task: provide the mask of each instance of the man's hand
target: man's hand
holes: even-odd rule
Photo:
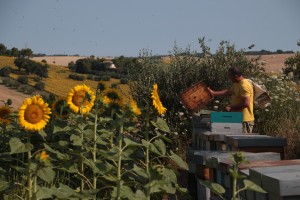
[[[227,112],[231,112],[232,111],[232,107],[230,106],[226,106],[225,109]]]

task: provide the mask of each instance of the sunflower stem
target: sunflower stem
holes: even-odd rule
[[[96,165],[97,158],[96,157],[97,145],[96,140],[97,142],[97,122],[98,124],[97,106],[96,107],[94,126],[94,134],[93,141],[94,139],[93,154],[93,161]],[[94,171],[93,174],[93,189],[97,190],[97,175]],[[94,196],[94,200],[96,200],[96,193]]]
[[[116,199],[121,199],[121,172],[122,156],[122,147],[123,131],[123,121],[121,121],[120,128],[119,127],[118,144],[118,155],[117,172],[117,194]]]
[[[83,159],[83,155],[81,155],[80,162],[80,172],[83,176],[84,174],[84,166]],[[85,179],[81,178],[80,185],[80,191],[83,191],[84,189],[84,180]],[[84,140],[84,134],[82,129],[81,131],[81,137],[83,143]],[[82,114],[81,119],[82,120],[81,124],[83,123],[83,119],[84,117],[82,112],[81,116]],[[82,148],[82,153],[80,154],[83,154],[83,151],[84,149],[82,145],[81,150]]]
[[[28,199],[30,200],[32,197],[32,178],[31,180],[32,173],[30,169],[31,161],[31,156],[32,158],[31,151],[32,150],[28,150],[27,155],[28,155],[28,159],[27,174],[27,179],[28,195]],[[28,142],[30,145],[31,140],[30,139],[30,134],[28,137]]]
[[[146,145],[145,157],[146,171],[147,174],[149,178],[149,183],[146,185],[148,185],[146,191],[146,196],[147,200],[150,200],[150,188],[149,184],[151,180],[150,173],[150,164],[149,159],[150,161],[149,156],[150,158],[149,147],[150,143],[148,143],[149,141],[149,124],[150,118],[149,114],[150,110],[149,108],[148,111],[146,114],[146,126],[145,139],[149,145]]]

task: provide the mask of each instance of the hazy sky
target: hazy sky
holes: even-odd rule
[[[296,41],[300,40],[300,0],[294,0],[169,0],[60,0],[0,0],[0,42],[8,48],[17,47],[18,49],[31,48],[34,53],[79,55],[112,56],[138,56],[141,49],[148,49],[155,55],[168,54],[173,48],[176,41],[177,46],[184,49],[189,46],[192,51],[201,52],[198,43],[198,38],[205,37],[207,46],[211,47],[213,54],[223,39],[235,45],[237,49],[246,48],[252,44],[256,44],[252,50],[259,51],[263,49],[271,51],[282,50],[300,51]]]

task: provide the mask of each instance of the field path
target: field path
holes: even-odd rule
[[[18,110],[18,109],[22,104],[25,99],[30,96],[17,91],[17,90],[9,88],[4,85],[1,85],[0,83],[0,99],[5,101],[6,103],[7,99],[11,99],[12,100],[12,104],[11,106],[15,109],[13,110]],[[1,102],[0,101],[0,106],[1,106],[5,103]]]

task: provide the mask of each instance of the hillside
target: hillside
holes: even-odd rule
[[[66,67],[70,61],[76,62],[76,60],[86,57],[68,56],[63,56],[55,57],[55,65],[51,63],[53,63],[54,57],[48,56],[44,57],[35,57],[31,59],[38,61],[46,60],[49,65],[49,78],[44,78],[42,82],[45,82],[45,90],[49,92],[53,93],[59,96],[66,96],[71,88],[78,84],[85,84],[89,86],[93,89],[96,89],[98,82],[89,80],[82,81],[78,81],[74,80],[68,78],[69,74],[73,73]],[[259,60],[260,63],[264,63],[264,67],[267,72],[279,72],[284,66],[284,62],[286,58],[293,56],[293,54],[273,54],[271,55],[262,55]],[[9,98],[13,99],[13,107],[19,107],[25,98],[29,96],[6,87],[0,84],[0,99],[5,100]],[[9,66],[16,67],[14,64],[14,58],[10,57],[0,56],[0,68],[5,66]],[[119,79],[112,79],[108,82],[106,82],[108,88],[112,83],[119,83]],[[128,92],[128,88],[127,85],[119,84],[124,93]],[[257,56],[246,56],[250,59],[253,58],[257,58]],[[12,78],[17,78],[17,74],[12,74]],[[34,84],[31,78],[30,80],[30,84]],[[164,57],[165,61],[170,58],[165,58]]]

